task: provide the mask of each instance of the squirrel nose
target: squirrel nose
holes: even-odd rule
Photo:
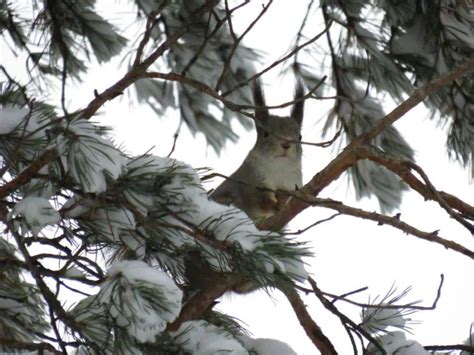
[[[286,142],[286,141],[282,143],[281,142],[281,146],[286,150],[288,150],[290,147],[290,142]]]

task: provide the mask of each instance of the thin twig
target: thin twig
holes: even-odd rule
[[[232,13],[244,6],[250,1],[246,0],[240,4],[229,10],[226,14],[223,19],[218,19],[212,31],[208,34],[208,28],[206,28],[206,32],[202,43],[193,56],[185,66],[181,72],[181,75],[185,76],[192,66],[199,58],[204,50],[206,46],[209,41],[219,30],[227,21],[227,20]],[[208,26],[209,28],[209,23],[212,14],[209,14]]]
[[[473,354],[474,352],[474,346],[470,345],[458,344],[454,344],[456,345],[431,345],[423,346],[424,349],[428,351],[453,351],[460,350],[467,353],[468,354]]]
[[[370,334],[344,314],[338,310],[336,306],[325,298],[323,293],[318,287],[316,282],[313,278],[309,277],[308,280],[311,285],[316,296],[326,309],[337,316],[343,324],[347,323],[356,331],[363,336],[373,344],[381,353],[386,355],[387,353],[375,338],[370,335]]]
[[[282,58],[274,62],[256,74],[252,76],[246,80],[236,85],[232,88],[222,94],[222,98],[227,96],[236,90],[247,85],[263,75],[265,73],[272,69],[276,66],[285,61],[294,55],[300,50],[305,47],[311,44],[320,38],[323,34],[329,30],[331,24],[329,24],[324,30],[304,43],[296,47],[290,52]]]
[[[363,303],[351,300],[347,298],[348,294],[338,296],[327,292],[322,291],[324,295],[333,298],[332,303],[339,300],[346,302],[359,307],[366,308],[371,308],[394,309],[402,309],[425,310],[435,310],[438,302],[441,296],[442,289],[444,282],[444,276],[442,273],[440,276],[440,281],[435,298],[431,306],[418,306],[411,304],[395,305],[397,304],[386,304],[380,305]]]
[[[225,60],[223,68],[215,86],[215,90],[218,91],[230,66],[233,57],[240,43],[248,32],[252,29],[255,25],[267,11],[272,4],[273,0],[269,0],[266,5],[262,5],[262,9],[255,19],[254,19],[239,37],[237,37],[234,31],[231,16],[228,16],[229,29],[234,42],[229,54]],[[226,0],[225,5],[226,13],[229,13],[228,4],[228,0]]]
[[[439,204],[444,203],[448,205],[448,208],[457,210],[466,219],[474,220],[474,207],[463,201],[457,197],[443,191],[436,190],[433,185],[427,186],[428,182],[425,184],[418,179],[410,170],[422,171],[420,167],[411,162],[397,158],[373,148],[365,146],[356,147],[356,151],[360,158],[369,159],[387,168],[396,174],[409,186],[416,191],[426,200],[432,200],[438,202]],[[425,178],[427,179],[426,173]]]
[[[282,232],[282,235],[297,235],[305,233],[305,232],[314,227],[318,225],[329,221],[335,218],[336,217],[341,215],[341,213],[336,213],[327,218],[319,220],[315,222],[304,228],[296,230],[297,231]]]
[[[140,63],[143,52],[146,45],[149,41],[151,37],[151,33],[153,29],[156,24],[156,17],[160,14],[163,9],[167,5],[169,1],[163,1],[160,5],[160,7],[156,10],[151,11],[148,15],[145,27],[145,31],[137,49],[135,59],[133,63],[133,67],[137,67]]]

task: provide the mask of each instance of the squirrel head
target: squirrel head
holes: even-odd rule
[[[301,142],[301,127],[303,118],[304,102],[302,98],[304,95],[304,89],[301,81],[297,81],[295,93],[295,102],[289,117],[282,117],[269,114],[265,101],[261,86],[259,81],[255,81],[253,88],[253,96],[255,107],[255,120],[257,132],[257,140],[252,152],[257,154],[271,158],[279,158],[300,159],[302,154]]]

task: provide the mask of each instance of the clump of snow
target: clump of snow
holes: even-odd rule
[[[48,122],[49,118],[45,116],[40,107],[36,107],[32,109],[22,107],[7,105],[7,106],[0,108],[0,135],[4,135],[11,134],[15,132],[19,135],[29,134],[29,138],[41,138],[45,136],[46,123]]]
[[[152,267],[144,262],[128,260],[117,263],[110,268],[108,278],[101,287],[98,297],[99,303],[106,306],[110,315],[118,326],[126,328],[129,335],[141,343],[155,341],[155,336],[165,330],[167,323],[171,322],[178,316],[181,309],[182,292],[168,275],[162,271]]]
[[[121,236],[127,234],[135,229],[136,225],[135,219],[132,212],[124,208],[98,208],[94,210],[92,218],[94,227],[98,234],[104,236],[113,242],[121,240]]]
[[[428,355],[431,353],[424,349],[422,345],[415,341],[406,339],[406,334],[401,331],[396,331],[394,332],[386,333],[376,339],[383,348],[387,354],[408,355]],[[369,352],[375,355],[378,355],[382,353],[372,344],[368,348]]]
[[[107,187],[107,177],[114,180],[118,178],[123,170],[126,160],[119,149],[115,148],[112,141],[103,137],[97,132],[97,128],[90,122],[84,119],[77,119],[66,123],[64,128],[74,135],[74,138],[70,139],[69,144],[60,143],[62,138],[58,138],[58,145],[64,145],[67,157],[66,166],[73,179],[81,185],[85,192],[96,193],[104,192]]]
[[[197,355],[212,355],[221,354],[244,355],[248,355],[247,351],[238,340],[229,333],[217,327],[202,320],[195,321],[184,322],[176,332],[170,332],[174,342],[181,345],[182,350]]]
[[[442,7],[440,10],[440,21],[444,27],[444,31],[443,33],[449,41],[460,47],[464,46],[474,50],[474,29],[471,22],[465,18],[461,20],[457,13],[448,8]],[[471,12],[471,19],[472,17],[472,10]]]
[[[416,56],[416,59],[428,66],[433,67],[435,63],[437,51],[433,40],[427,40],[429,31],[428,25],[421,15],[419,18],[414,17],[411,26],[405,29],[404,33],[394,38],[391,45],[392,52],[398,55],[409,55]]]
[[[298,355],[288,344],[278,340],[274,339],[259,338],[253,339],[247,336],[243,335],[238,337],[243,344],[246,349],[252,354],[261,355],[274,355],[278,354],[291,355]]]
[[[6,107],[0,108],[0,135],[4,135],[9,134],[15,130],[23,121],[27,115],[29,111],[27,109],[15,107],[8,106]]]
[[[84,277],[84,272],[75,266],[72,266],[68,268],[65,273],[65,276],[69,277],[76,278]]]
[[[42,197],[27,196],[17,203],[15,205],[13,209],[13,216],[19,215],[23,216],[28,227],[34,235],[38,235],[43,228],[48,225],[54,225],[60,221],[60,216],[47,199]]]

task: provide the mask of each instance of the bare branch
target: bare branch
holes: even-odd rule
[[[400,220],[400,215],[393,216],[388,216],[374,212],[370,212],[357,208],[345,205],[341,202],[330,199],[319,198],[303,194],[301,189],[297,191],[281,191],[255,186],[255,189],[261,191],[268,191],[289,196],[291,196],[287,203],[280,206],[280,211],[288,209],[288,204],[298,202],[306,206],[318,206],[333,209],[339,212],[339,214],[344,214],[365,219],[372,220],[376,222],[380,225],[386,224],[399,229],[404,232],[425,240],[439,244],[447,248],[465,255],[474,259],[474,252],[455,242],[438,236],[438,231],[426,232],[420,230]],[[267,222],[275,217],[271,217],[258,223],[257,227],[262,230],[274,230],[267,227]],[[220,176],[230,180],[232,178],[216,173],[204,176],[202,180],[206,180],[215,176]],[[240,184],[249,185],[241,181],[232,180]],[[357,157],[358,148],[353,156]],[[320,223],[315,222],[314,226]],[[337,214],[329,219],[339,215]],[[308,228],[312,228],[311,224]]]
[[[307,335],[311,340],[318,350],[323,354],[337,354],[336,350],[331,342],[311,317],[308,312],[305,305],[295,289],[291,288],[285,288],[281,290],[285,295],[290,303],[301,325],[305,331]]]
[[[431,182],[426,174],[421,167],[412,162],[406,162],[406,164],[416,171],[421,176],[424,181],[426,185],[442,208],[445,209],[448,214],[469,230],[471,234],[474,234],[474,226],[470,223],[462,218],[458,213],[456,213],[442,196],[436,189]],[[470,216],[474,219],[474,215]]]
[[[453,241],[438,236],[438,231],[428,232],[424,232],[400,220],[399,215],[393,216],[387,216],[374,212],[370,212],[357,208],[345,205],[341,202],[329,199],[303,197],[308,202],[312,200],[312,205],[333,209],[341,213],[357,217],[374,221],[381,225],[386,224],[399,229],[404,232],[425,240],[439,244],[446,248],[460,253],[467,256],[472,259],[474,259],[474,251],[470,250],[463,246]]]
[[[244,0],[244,2],[235,6],[235,7],[226,11],[226,15],[221,19],[218,19],[212,31],[208,33],[207,29],[202,43],[193,56],[189,61],[181,72],[181,75],[185,76],[191,67],[198,59],[202,53],[206,46],[210,38],[214,36],[221,27],[226,23],[228,19],[235,11],[248,4],[249,0]],[[209,21],[211,18],[211,13],[209,16]]]
[[[443,191],[436,190],[429,180],[427,176],[420,167],[412,162],[400,159],[366,146],[359,146],[356,151],[359,156],[373,161],[387,168],[399,176],[403,181],[427,200],[432,200],[438,202],[449,214],[454,213],[460,217],[453,209],[457,210],[466,219],[474,220],[474,207],[463,201],[457,197]],[[424,179],[426,184],[422,183],[410,170],[415,169]]]

